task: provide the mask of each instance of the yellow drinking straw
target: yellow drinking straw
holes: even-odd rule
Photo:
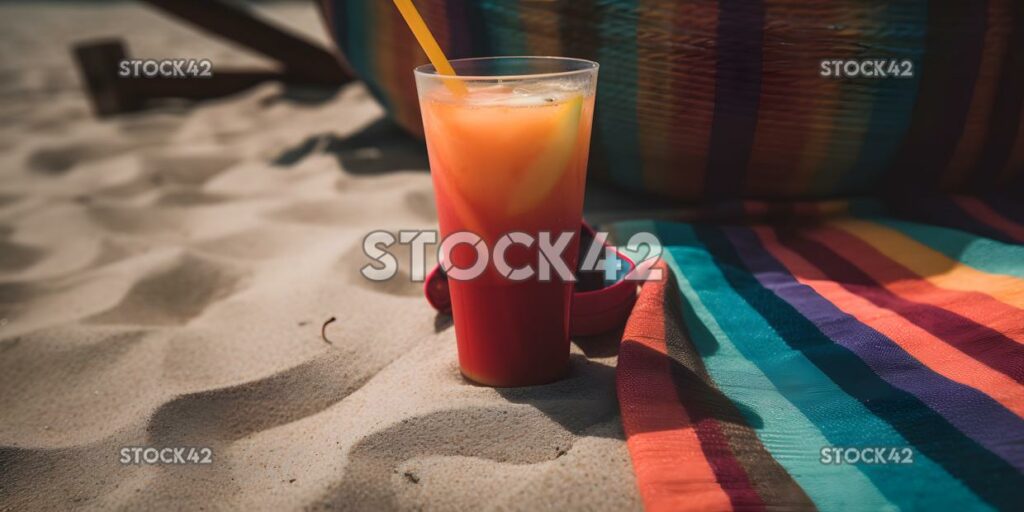
[[[456,76],[455,72],[421,16],[410,0],[393,0],[396,6],[426,55],[440,75]],[[458,97],[468,92],[464,83],[458,80],[444,80],[445,85]]]

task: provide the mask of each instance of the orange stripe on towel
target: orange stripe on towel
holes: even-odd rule
[[[629,357],[633,362],[628,373],[618,372],[617,386],[622,412],[622,420],[642,499],[647,511],[676,510],[731,510],[731,500],[718,483],[714,472],[706,458],[691,419],[682,405],[671,375],[670,358],[667,352],[662,312],[667,281],[645,283],[625,329],[619,357]],[[670,271],[664,265],[662,272]]]
[[[981,292],[1018,309],[1024,309],[1024,280],[1008,275],[986,273],[949,258],[943,254],[892,229],[873,223],[856,220],[833,222],[832,225],[850,233],[864,241],[889,258],[910,270],[940,288],[964,292]]]
[[[938,287],[910,269],[891,259],[871,245],[849,232],[831,226],[807,231],[808,237],[841,251],[846,259],[889,292],[908,301],[933,306],[955,314],[995,331],[1018,343],[1024,343],[1024,326],[1020,322],[1022,311],[976,290],[961,290],[953,291]],[[917,253],[911,256],[917,258]]]
[[[988,395],[1018,416],[1024,418],[1024,388],[1011,378],[990,368],[984,364],[958,350],[941,339],[891,311],[874,305],[869,301],[847,290],[796,253],[780,244],[773,231],[764,227],[752,228],[758,235],[767,250],[781,262],[800,283],[809,287],[843,311],[892,340],[913,357],[934,371],[949,379],[974,388]]]

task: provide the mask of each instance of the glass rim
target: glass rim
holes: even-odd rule
[[[439,74],[433,64],[428,63],[414,68],[414,74],[422,77],[467,81],[532,79],[562,77],[595,72],[599,69],[599,63],[590,60],[578,58],[554,56],[494,56],[490,57],[478,57],[455,59],[448,61],[454,66],[459,63],[509,60],[544,61],[584,64],[581,68],[562,71],[532,73],[477,75],[459,75],[451,76]]]

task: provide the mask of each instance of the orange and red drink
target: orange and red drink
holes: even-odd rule
[[[538,240],[547,231],[552,239],[563,233],[575,233],[562,255],[567,268],[575,269],[596,84],[597,64],[586,60],[540,57],[502,57],[451,61],[458,77],[438,75],[432,66],[417,67],[416,75],[442,238],[464,231],[476,234],[490,253],[504,234],[524,233]],[[519,386],[555,381],[566,372],[569,353],[569,317],[573,284],[553,272],[547,281],[537,272],[527,279],[511,280],[490,263],[477,278],[449,281],[461,372],[469,379],[490,386]],[[505,258],[512,268],[539,267],[538,243],[510,245]],[[456,267],[470,267],[478,256],[473,247],[459,244],[449,256]],[[456,88],[446,81],[461,82]]]

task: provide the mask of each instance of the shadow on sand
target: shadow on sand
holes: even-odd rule
[[[341,138],[334,134],[321,134],[313,135],[285,150],[272,161],[273,165],[280,167],[290,167],[311,155],[317,153],[324,153],[334,156],[343,171],[355,175],[370,175],[413,170],[428,172],[428,161],[424,143],[407,134],[387,118],[379,118],[354,134],[345,138]]]

